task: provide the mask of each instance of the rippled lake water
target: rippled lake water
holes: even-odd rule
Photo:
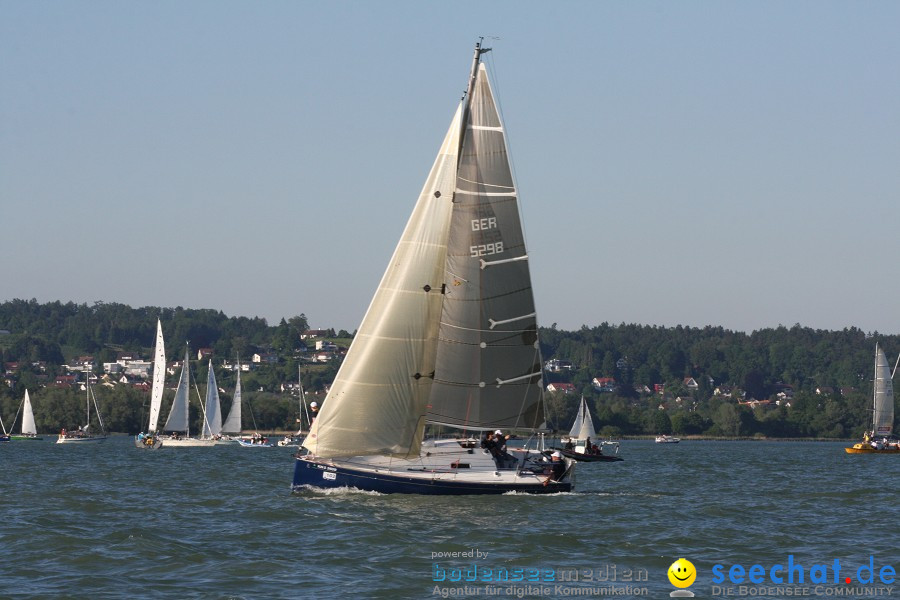
[[[765,567],[765,583],[742,591],[755,597],[785,597],[768,578],[771,566],[792,561],[805,569],[803,584],[814,598],[817,584],[810,581],[813,565],[828,565],[828,584],[817,591],[823,596],[857,587],[865,594],[856,572],[872,558],[878,586],[878,569],[888,565],[900,571],[898,545],[900,456],[846,455],[841,443],[685,441],[677,445],[628,440],[620,447],[624,462],[579,464],[575,493],[546,496],[438,497],[383,495],[347,491],[290,493],[294,449],[228,446],[139,451],[123,436],[94,446],[58,446],[48,437],[44,441],[0,443],[0,598],[334,598],[535,597],[597,597],[618,592],[618,597],[667,597],[674,589],[665,572],[679,556],[692,561],[698,576],[690,589],[700,598],[735,596],[742,590],[727,579],[732,565]],[[839,584],[832,583],[834,560],[841,565]],[[726,581],[716,584],[714,565],[720,565]],[[897,584],[888,596],[883,588],[880,597],[900,597]]]

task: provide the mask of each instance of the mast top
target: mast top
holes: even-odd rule
[[[483,37],[480,37],[478,42],[476,42],[472,66],[466,92],[462,98],[471,98],[471,96],[474,86],[477,70],[481,55],[491,51],[491,48],[482,48]]]

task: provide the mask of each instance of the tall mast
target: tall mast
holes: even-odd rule
[[[478,67],[481,55],[490,51],[491,48],[481,48],[482,37],[475,45],[473,60],[465,96],[465,102],[461,122],[461,127],[459,145],[459,155],[462,155],[462,149],[467,128],[470,106],[476,80]]]

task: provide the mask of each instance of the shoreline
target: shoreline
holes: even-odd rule
[[[767,437],[741,436],[737,437],[669,434],[677,437],[682,441],[715,441],[738,442],[826,442],[855,443],[860,440],[854,438],[830,438],[810,437],[806,438],[788,437]],[[280,436],[297,436],[297,431],[277,430],[271,431],[245,430],[239,435],[250,436],[256,433],[267,437]],[[629,435],[617,437],[614,439],[597,436],[596,441],[655,441],[655,435]],[[111,437],[126,436],[132,437],[137,434],[119,432],[110,432],[106,435]],[[564,431],[551,436],[547,438],[557,438],[567,435]],[[41,436],[56,436],[58,433],[48,434],[39,434]],[[302,436],[309,432],[302,432]]]

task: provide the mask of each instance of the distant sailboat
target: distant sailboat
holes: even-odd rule
[[[90,383],[90,373],[85,371],[86,413],[86,418],[85,425],[73,430],[63,429],[60,433],[56,442],[58,444],[89,443],[92,442],[102,442],[107,439],[102,420],[94,393]],[[91,428],[91,406],[93,405],[99,426],[100,434],[94,434]]]
[[[221,433],[233,436],[240,436],[242,429],[242,400],[241,377],[241,368],[238,360],[237,367],[237,375],[235,389],[232,403],[227,416],[221,428]]]
[[[535,432],[545,424],[540,347],[534,301],[515,184],[508,159],[505,132],[481,55],[488,51],[476,44],[466,95],[456,111],[433,166],[393,256],[333,384],[302,446],[309,452],[296,458],[293,489],[350,487],[381,492],[433,494],[500,494],[508,492],[550,493],[572,490],[574,464],[570,459],[548,463],[540,452],[523,447],[515,460],[499,459],[477,445],[468,432],[503,429]],[[458,429],[461,439],[425,439],[426,424]]]
[[[190,373],[189,358],[189,351],[186,349],[181,373],[177,389],[169,415],[163,430],[172,434],[163,438],[163,444],[165,448],[180,447],[205,447],[217,445],[217,441],[212,439],[190,438],[189,416]]]
[[[302,383],[302,368],[298,366],[299,411],[296,420],[298,427],[297,433],[293,435],[286,435],[276,443],[281,447],[299,447],[298,442],[302,441],[304,435],[303,424],[304,417],[306,418],[306,422],[311,425],[310,417],[306,402],[305,393]]]
[[[10,436],[5,427],[2,420],[2,416],[0,416],[0,429],[2,429],[2,434],[0,434],[0,442],[10,442]]]
[[[578,461],[593,462],[602,462],[623,461],[621,457],[603,454],[599,447],[596,443],[596,433],[588,406],[584,397],[582,395],[578,413],[569,434],[568,442],[565,448],[556,448],[563,454]],[[618,452],[618,444],[613,442],[614,447]],[[599,449],[594,450],[595,446]]]
[[[209,360],[207,386],[203,425],[201,439],[208,439],[217,440],[221,439],[222,425],[221,405],[213,367],[212,360]]]
[[[580,403],[578,414],[569,433],[569,438],[574,442],[581,442],[575,444],[575,450],[584,454],[586,442],[593,439],[596,440],[596,434],[591,415],[584,396],[582,396]]]
[[[875,372],[873,399],[872,429],[865,433],[863,441],[845,449],[848,454],[900,454],[900,442],[893,435],[894,405],[892,374],[889,364],[883,350],[876,343]],[[900,364],[900,356],[897,363]]]
[[[3,427],[3,435],[0,435],[0,441],[7,441],[11,440],[18,441],[42,440],[43,438],[38,436],[35,423],[31,402],[28,390],[26,390],[23,401],[22,401],[11,425],[10,433]],[[19,434],[14,433],[15,425],[20,413],[22,414],[22,422]],[[2,426],[2,419],[0,419],[0,426]]]
[[[164,390],[166,366],[164,343],[161,322],[158,318],[155,349],[149,420],[147,432],[139,434],[135,439],[135,446],[142,449],[159,449],[162,445],[162,440],[157,433],[157,428]]]

